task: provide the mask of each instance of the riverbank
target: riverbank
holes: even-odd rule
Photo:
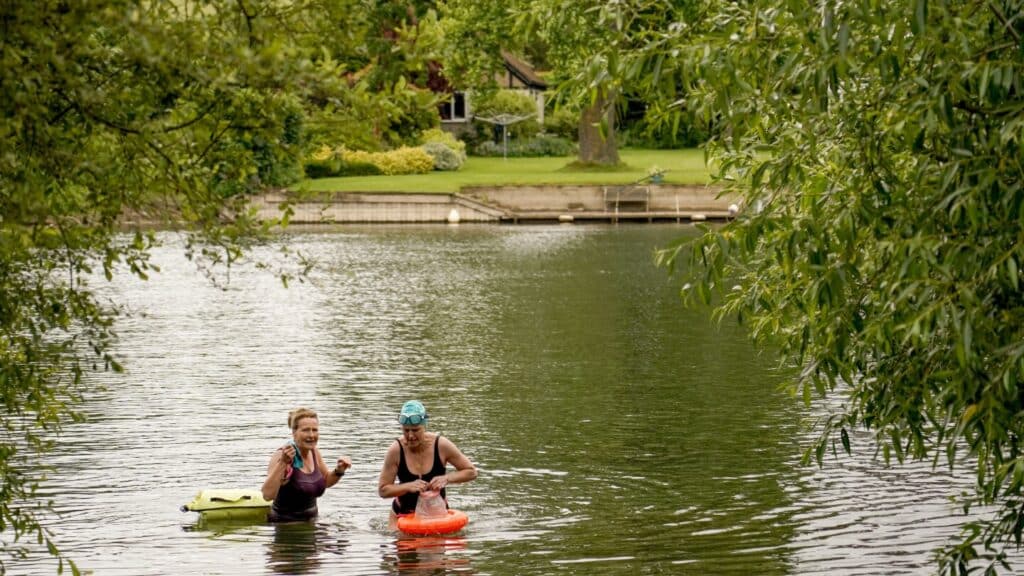
[[[468,186],[455,193],[362,192],[324,192],[292,196],[286,192],[272,192],[253,198],[260,219],[272,219],[280,216],[282,205],[289,200],[292,212],[291,222],[301,224],[361,223],[490,222],[497,223],[619,221],[698,221],[728,218],[738,208],[738,200],[721,194],[719,188],[704,185],[652,184],[560,185]]]
[[[704,151],[699,149],[656,150],[627,148],[620,150],[621,163],[615,166],[599,167],[583,167],[575,165],[570,157],[536,157],[502,158],[469,156],[461,169],[454,171],[433,171],[425,174],[356,176],[310,179],[297,184],[296,188],[311,192],[403,192],[456,194],[469,187],[501,186],[574,185],[624,185],[647,181],[653,170],[662,171],[664,184],[701,186],[712,182]]]

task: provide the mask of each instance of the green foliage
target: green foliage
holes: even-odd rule
[[[518,52],[525,42],[513,32],[514,10],[524,3],[519,0],[501,1],[447,0],[439,6],[440,24],[445,41],[443,49],[444,75],[456,88],[477,90],[493,88],[495,84],[495,75],[503,70],[502,49]]]
[[[425,131],[420,135],[420,144],[435,143],[441,143],[455,151],[465,154],[466,147],[466,143],[458,139],[454,134],[445,131],[439,128],[433,128]]]
[[[378,175],[383,172],[375,165],[368,162],[347,162],[336,155],[325,159],[308,159],[304,165],[304,173],[307,178],[321,178],[351,176],[359,176]]]
[[[1024,120],[1024,52],[1021,45],[1024,4],[1014,0],[974,3],[910,1],[868,2],[761,0],[750,3],[714,3],[707,19],[693,22],[628,57],[638,83],[717,125],[708,152],[719,168],[718,181],[745,195],[743,216],[724,228],[711,230],[691,248],[696,271],[687,288],[688,298],[718,302],[719,314],[737,316],[760,339],[774,341],[804,372],[792,391],[807,400],[833,393],[844,397],[842,410],[825,418],[807,459],[821,461],[827,452],[852,449],[850,430],[872,429],[884,460],[926,459],[977,470],[977,492],[962,505],[995,504],[999,511],[992,518],[964,526],[963,540],[943,551],[941,571],[965,575],[983,561],[986,572],[999,568],[1005,544],[1020,545],[1024,520],[1024,299],[1020,266],[1024,255]],[[680,252],[663,254],[670,263]]]
[[[318,72],[333,75],[334,82],[322,82],[306,87],[309,93],[305,101],[307,119],[305,125],[310,149],[324,145],[363,150],[380,150],[417,143],[418,133],[440,124],[437,109],[439,98],[430,89],[437,80],[436,66],[442,38],[436,15],[430,7],[431,2],[339,0],[330,0],[321,3],[336,6],[328,20],[317,18],[308,20],[301,41]]]
[[[375,110],[383,109],[397,115],[400,111],[391,109],[392,104],[388,99],[370,91],[364,82],[357,82],[338,99],[331,99],[327,104],[311,103],[307,108],[307,121],[308,147],[312,149],[323,146],[334,147],[341,145],[355,149],[374,150],[383,149],[382,129],[379,122],[375,117]]]
[[[273,224],[255,222],[245,194],[266,186],[291,182],[298,174],[304,137],[302,104],[311,94],[336,95],[339,88],[334,69],[308,60],[317,48],[292,41],[319,35],[308,33],[310,23],[335,21],[351,7],[341,0],[259,4],[212,0],[194,6],[192,2],[140,2],[125,0],[45,1],[0,3],[0,82],[4,96],[0,101],[0,292],[0,424],[5,432],[0,441],[0,573],[30,545],[44,546],[75,574],[78,569],[63,558],[39,518],[47,504],[35,498],[46,469],[44,456],[64,424],[81,418],[75,408],[89,387],[89,371],[122,369],[111,353],[115,307],[98,301],[92,284],[123,270],[145,280],[154,270],[147,258],[154,236],[141,232],[123,234],[122,222],[139,219],[178,226],[187,235],[187,254],[205,269],[237,262],[245,247]]]
[[[310,159],[305,162],[303,167],[306,178],[322,178],[339,176],[343,163],[340,158],[334,157],[330,157],[325,159]]]
[[[475,114],[483,116],[496,116],[500,115],[523,116],[537,115],[537,108],[535,103],[529,95],[519,90],[503,89],[494,91],[476,100],[474,104]]]
[[[374,91],[405,84],[425,89],[430,82],[430,64],[439,59],[443,38],[432,1],[408,0],[377,0],[372,2],[365,2],[349,17],[361,20],[365,26],[362,36],[363,45],[357,53],[365,59],[360,74]]]
[[[654,149],[666,149],[700,147],[709,139],[709,130],[703,123],[692,114],[670,112],[672,122],[666,122],[661,119],[667,115],[663,110],[651,109],[639,121],[624,124],[622,131],[623,141],[625,145]]]
[[[341,100],[345,105],[333,104],[311,110],[309,122],[310,146],[328,145],[332,147],[343,146],[354,149],[367,150],[380,150],[418,143],[419,134],[426,130],[437,127],[440,121],[437,109],[438,97],[431,92],[411,86],[402,79],[392,85],[373,91],[365,81],[357,81]]]
[[[580,119],[580,113],[569,108],[563,107],[559,107],[552,111],[545,114],[544,123],[544,132],[570,140],[575,140],[578,136],[578,127]]]
[[[343,162],[339,164],[336,171],[332,176],[337,176],[341,177],[348,176],[370,176],[383,174],[381,169],[374,164],[367,162],[357,162],[352,161],[348,162]]]

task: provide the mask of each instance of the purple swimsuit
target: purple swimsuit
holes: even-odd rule
[[[281,486],[276,497],[273,502],[268,519],[272,522],[281,522],[305,520],[314,518],[318,515],[317,500],[326,490],[326,481],[321,471],[317,467],[314,459],[314,471],[308,474],[300,469],[294,469],[287,483]]]

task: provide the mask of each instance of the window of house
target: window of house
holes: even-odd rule
[[[464,92],[453,92],[448,100],[439,105],[440,118],[444,121],[463,121],[467,120],[466,97]]]

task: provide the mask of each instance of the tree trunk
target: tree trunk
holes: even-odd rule
[[[582,111],[578,128],[579,140],[579,148],[578,159],[580,163],[589,164],[614,165],[619,163],[619,158],[615,133],[615,112],[614,99],[602,89],[593,103]]]

